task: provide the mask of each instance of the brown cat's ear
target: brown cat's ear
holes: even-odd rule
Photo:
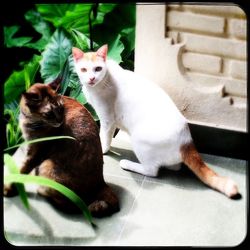
[[[83,58],[84,54],[85,53],[81,50],[75,47],[73,47],[72,50],[73,57],[75,61],[77,61],[82,58]]]
[[[62,79],[62,77],[60,76],[58,77],[50,83],[48,84],[51,88],[57,92],[59,90]]]
[[[28,101],[33,102],[40,102],[41,100],[41,98],[39,94],[38,93],[30,92],[25,92],[21,95]]]
[[[108,45],[106,44],[104,45],[98,49],[96,53],[98,55],[96,56],[102,57],[105,62],[106,60],[108,49]]]

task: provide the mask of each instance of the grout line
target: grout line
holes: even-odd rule
[[[167,181],[159,179],[160,178],[156,178],[156,180],[150,179],[145,176],[145,182],[154,183],[154,184],[165,185],[170,183],[167,183]]]
[[[126,179],[132,180],[141,181],[145,178],[145,176],[141,177],[142,178],[138,177],[132,176],[134,177],[130,176],[132,177],[122,175],[114,174],[104,173],[104,177],[107,176],[116,177]]]
[[[135,203],[135,202],[141,193],[142,189],[142,187],[144,183],[146,177],[144,176],[141,183],[139,190],[138,190],[133,202],[131,208],[130,208],[125,221],[120,232],[116,241],[116,245],[118,245],[118,244],[121,239],[123,233],[128,222],[128,220],[130,216],[132,210],[133,210]]]

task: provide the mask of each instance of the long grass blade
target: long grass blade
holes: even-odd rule
[[[16,146],[9,147],[4,149],[4,153],[5,152],[12,149],[17,148],[23,145],[26,145],[40,142],[52,140],[62,139],[66,139],[77,140],[73,137],[69,136],[52,136],[50,137],[45,137],[32,140],[26,141],[23,142],[23,143],[15,145]]]
[[[91,214],[83,200],[76,194],[71,190],[63,185],[52,180],[44,177],[38,176],[34,176],[22,174],[10,174],[5,176],[4,177],[4,182],[8,183],[11,182],[26,184],[29,183],[33,183],[39,185],[46,186],[54,189],[61,193],[73,202],[83,213],[86,219],[92,224],[92,218]]]
[[[7,166],[10,173],[13,174],[19,174],[19,170],[13,158],[8,154],[4,154],[4,162],[5,166]],[[16,187],[20,198],[26,208],[29,209],[29,204],[27,194],[25,190],[25,188],[23,184],[19,183],[15,183],[15,185]]]

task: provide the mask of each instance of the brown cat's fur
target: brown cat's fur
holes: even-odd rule
[[[103,175],[103,159],[98,128],[90,114],[82,105],[75,100],[65,96],[58,95],[55,90],[59,87],[54,83],[50,84],[34,84],[27,92],[22,95],[20,106],[21,113],[20,120],[20,125],[25,139],[27,140],[44,137],[53,136],[65,135],[74,137],[76,140],[63,139],[41,142],[29,145],[26,161],[21,169],[21,173],[28,174],[35,168],[38,175],[52,179],[66,186],[75,192],[89,205],[89,209],[93,216],[99,217],[111,214],[119,210],[119,204],[116,196],[109,186],[105,183]],[[38,193],[48,198],[55,205],[61,209],[71,213],[76,207],[66,198],[58,192],[52,189],[42,186],[38,189]],[[8,187],[5,186],[4,195],[11,196],[15,193],[12,185]]]

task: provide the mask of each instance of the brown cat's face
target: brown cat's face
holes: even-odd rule
[[[64,112],[63,101],[61,96],[57,94],[55,90],[53,90],[49,84],[44,84],[36,83],[30,87],[30,88],[27,92],[23,93],[20,105],[21,111],[24,115],[30,119],[35,122],[41,122],[53,127],[58,127],[62,124],[64,117]]]

